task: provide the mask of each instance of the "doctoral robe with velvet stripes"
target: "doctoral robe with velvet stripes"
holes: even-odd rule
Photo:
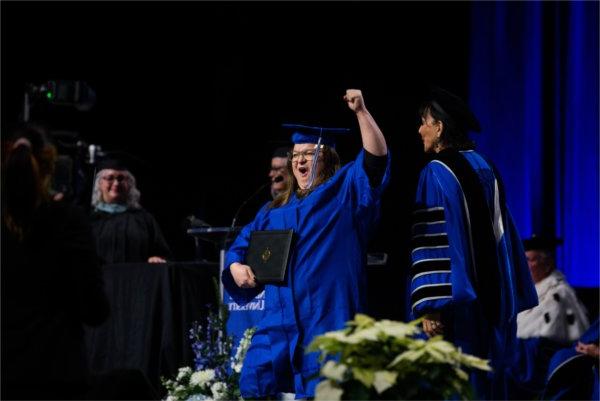
[[[439,312],[445,326],[444,337],[453,342],[465,352],[491,360],[496,373],[486,374],[472,374],[471,381],[479,398],[503,399],[505,395],[502,367],[512,363],[516,337],[516,314],[537,304],[537,296],[527,265],[520,237],[505,203],[502,183],[492,165],[476,152],[447,150],[442,152],[422,170],[416,194],[416,208],[413,214],[409,301],[413,317],[419,317],[428,313]]]

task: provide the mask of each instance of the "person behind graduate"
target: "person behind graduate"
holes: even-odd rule
[[[114,159],[100,162],[97,167],[98,172],[95,177],[91,204],[93,209],[91,217],[92,225],[97,251],[103,264],[124,263],[165,263],[170,251],[166,241],[158,224],[154,217],[140,205],[140,192],[136,186],[136,180],[129,168],[123,161]]]
[[[598,368],[600,353],[598,345],[598,319],[576,340],[571,342],[558,342],[549,337],[541,336],[518,338],[517,363],[507,370],[507,375],[511,378],[510,387],[510,399],[598,399]]]
[[[366,286],[365,281],[366,247],[379,217],[381,195],[388,182],[390,158],[384,136],[366,107],[360,90],[348,89],[344,97],[348,106],[355,114],[359,124],[363,147],[356,160],[340,168],[340,160],[330,136],[321,136],[323,142],[320,149],[316,148],[321,130],[298,127],[292,135],[293,148],[286,163],[289,174],[286,191],[261,209],[251,223],[244,227],[227,253],[222,279],[227,290],[238,303],[247,302],[260,291],[265,290],[266,313],[259,323],[243,365],[240,382],[241,395],[245,398],[271,398],[283,393],[294,393],[297,398],[314,397],[320,366],[317,353],[305,354],[305,349],[315,336],[340,328],[357,313],[365,310]],[[251,231],[294,229],[295,239],[284,283],[279,285],[257,283],[251,267],[243,263]],[[311,186],[312,167],[317,149],[316,178]]]
[[[271,160],[271,166],[268,175],[271,181],[270,193],[273,199],[285,191],[289,175],[287,168],[288,153],[292,149],[289,147],[280,147],[274,150]]]
[[[411,264],[409,268],[409,303],[413,317],[423,317],[423,329],[429,336],[442,335],[465,352],[490,360],[493,372],[471,372],[470,381],[474,389],[476,399],[506,399],[504,388],[505,380],[503,367],[511,364],[516,340],[516,318],[518,313],[537,305],[537,296],[530,276],[520,238],[506,203],[501,177],[489,160],[474,150],[474,144],[468,137],[468,131],[480,131],[479,122],[465,103],[455,95],[433,86],[419,110],[421,120],[419,129],[424,151],[434,158],[421,171],[416,194],[416,206],[413,214]]]
[[[562,240],[555,238],[534,236],[524,241],[527,260],[538,296],[539,305],[531,309],[522,312],[518,315],[517,322],[518,327],[517,336],[521,338],[544,337],[559,343],[568,343],[576,340],[590,327],[586,309],[579,301],[574,290],[568,283],[564,275],[556,268],[554,254],[556,247],[561,244]]]
[[[600,362],[600,331],[599,322],[597,318],[577,340],[556,352],[550,360],[543,393],[540,399],[547,400],[600,400],[600,378],[599,374]]]
[[[227,331],[232,337],[236,344],[243,336],[246,329],[253,327],[261,320],[264,314],[264,293],[260,292],[250,303],[247,304],[248,308],[240,308],[236,305],[229,305],[229,315],[227,325]],[[282,146],[275,149],[272,154],[268,176],[270,184],[270,193],[272,200],[285,191],[289,174],[287,167],[288,161],[288,155],[291,149],[291,146]],[[225,297],[225,303],[231,302],[227,293]]]
[[[88,388],[88,372],[84,342],[84,326],[98,326],[108,318],[109,306],[87,216],[82,210],[68,203],[52,199],[50,188],[57,158],[56,148],[48,141],[44,128],[28,123],[18,129],[14,136],[6,142],[2,159],[2,258],[1,348],[2,360],[1,399],[82,399]]]
[[[567,282],[563,274],[556,270],[554,259],[554,253],[557,246],[563,243],[558,238],[535,235],[523,241],[530,272],[537,292],[539,305],[518,314],[517,322],[518,351],[516,355],[516,364],[510,367],[507,373],[511,380],[511,398],[522,399],[540,398],[546,385],[546,375],[553,356],[559,349],[581,337],[589,325],[585,307],[579,302],[574,291]],[[582,345],[582,349],[588,349],[588,344]]]

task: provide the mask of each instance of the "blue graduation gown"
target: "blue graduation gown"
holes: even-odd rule
[[[547,400],[563,400],[582,399],[599,400],[599,382],[598,367],[599,363],[598,359],[587,355],[581,354],[575,351],[576,341],[569,347],[556,352],[550,361],[548,372],[546,385],[542,399]],[[599,322],[597,319],[582,336],[579,341],[585,344],[593,343],[598,344],[600,333]]]
[[[237,347],[245,332],[248,328],[256,327],[258,323],[264,315],[265,311],[265,294],[263,290],[251,300],[241,305],[237,304],[225,288],[224,293],[224,303],[228,310],[228,317],[226,325],[227,334],[232,337],[234,346],[232,350],[232,357],[237,351]]]
[[[342,168],[329,180],[316,188],[306,198],[298,199],[294,194],[287,204],[277,208],[262,207],[252,223],[244,227],[227,253],[222,280],[229,294],[240,304],[250,301],[264,286],[253,289],[240,289],[233,280],[228,266],[235,262],[243,263],[251,232],[255,230],[293,229],[296,235],[284,285],[265,285],[265,315],[259,323],[243,366],[240,383],[243,398],[263,397],[283,392],[294,392],[298,398],[313,397],[319,371],[318,353],[305,354],[305,348],[315,336],[329,331],[341,329],[356,313],[365,311],[366,285],[365,269],[367,244],[379,217],[381,195],[389,180],[390,158],[388,153],[386,172],[380,184],[372,188],[364,168],[364,149],[356,159]]]
[[[414,213],[414,223],[412,227],[413,243],[411,259],[409,291],[411,312],[415,318],[431,312],[441,312],[446,328],[444,336],[468,353],[492,360],[493,373],[472,373],[471,378],[477,398],[505,399],[505,392],[502,366],[512,363],[511,357],[514,353],[516,344],[516,315],[521,311],[537,305],[537,296],[527,265],[521,241],[511,216],[503,202],[502,186],[491,167],[482,156],[473,151],[460,152],[474,171],[489,213],[486,215],[493,232],[494,255],[498,278],[494,285],[499,294],[497,316],[493,321],[489,318],[477,289],[477,280],[483,281],[486,265],[476,269],[474,254],[477,241],[471,234],[473,210],[469,210],[465,194],[457,176],[449,166],[440,160],[431,161],[421,172],[416,195],[417,209]]]

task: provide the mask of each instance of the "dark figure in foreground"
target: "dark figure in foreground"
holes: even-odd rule
[[[414,217],[410,274],[410,304],[415,317],[424,317],[423,326],[425,332],[431,336],[441,334],[465,352],[490,360],[494,371],[489,373],[473,372],[470,378],[477,399],[506,399],[503,367],[512,364],[516,339],[516,318],[518,313],[537,305],[537,296],[527,265],[521,241],[506,204],[504,190],[500,176],[491,163],[473,149],[474,145],[468,138],[468,130],[479,131],[479,124],[469,108],[457,97],[437,87],[431,91],[429,98],[420,109],[421,124],[419,129],[425,152],[433,154],[434,159],[422,170],[417,190]]]
[[[82,211],[65,203],[50,199],[50,184],[57,155],[56,150],[46,139],[42,129],[27,125],[6,144],[2,173],[2,399],[82,399],[88,388],[88,374],[84,348],[84,325],[95,326],[101,324],[108,316],[109,310],[88,219]]]

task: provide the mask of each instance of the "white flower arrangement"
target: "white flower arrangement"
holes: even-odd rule
[[[197,371],[191,374],[189,382],[190,386],[199,386],[206,389],[208,383],[215,378],[215,371],[212,369],[205,369],[207,370]]]
[[[223,382],[215,382],[210,388],[213,400],[219,400],[226,399],[227,393],[227,384]]]
[[[239,390],[239,378],[244,359],[256,328],[246,330],[236,350],[235,356],[231,357],[231,337],[224,338],[223,331],[218,337],[216,347],[212,344],[199,346],[198,342],[207,339],[201,336],[195,336],[195,341],[193,345],[194,351],[198,350],[196,361],[196,370],[186,366],[179,369],[175,380],[161,379],[163,386],[168,390],[166,401],[233,400],[242,400]],[[209,349],[218,351],[205,355],[198,355]],[[222,320],[215,317],[217,325],[224,325]],[[200,329],[199,325],[196,330]]]

